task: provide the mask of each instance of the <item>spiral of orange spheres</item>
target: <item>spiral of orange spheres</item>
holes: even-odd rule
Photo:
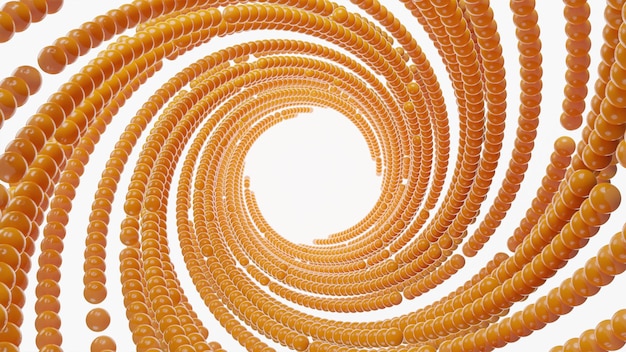
[[[510,0],[508,11],[516,37],[501,37],[490,0],[352,1],[343,5],[325,0],[136,0],[96,16],[40,49],[35,64],[16,67],[0,84],[0,139],[6,147],[0,156],[0,351],[17,351],[28,345],[45,352],[62,351],[68,340],[78,340],[90,351],[122,351],[112,321],[124,322],[136,351],[487,351],[512,348],[516,341],[561,323],[559,319],[595,303],[592,298],[626,269],[626,230],[608,226],[622,199],[617,181],[626,165],[626,7],[623,1],[590,2],[604,15],[604,23],[590,23],[591,6],[586,0],[563,0],[558,13],[544,15],[562,18],[565,25],[541,29],[535,0]],[[295,244],[274,231],[262,216],[244,169],[245,155],[259,136],[273,126],[319,107],[339,111],[361,131],[382,180],[381,197],[367,216],[347,230],[316,239],[312,245]],[[616,351],[626,344],[626,311],[623,299],[609,302],[611,315],[580,321],[567,340],[544,339],[543,346],[551,351]],[[5,49],[28,29],[43,28],[64,8],[62,0],[5,1],[0,10],[0,62],[12,53]],[[543,79],[548,70],[559,70],[565,77],[559,114],[546,116],[541,109],[546,94]],[[542,170],[528,168],[544,120],[559,120],[561,130],[545,134],[553,147]],[[552,48],[542,46],[541,35],[548,30],[564,33],[565,59],[558,68],[543,66]],[[83,282],[62,280],[70,253],[63,253],[66,243],[82,244]],[[213,51],[212,40],[270,29],[284,37],[240,42]],[[388,3],[408,12],[437,52],[429,56]],[[538,181],[534,197],[524,213],[509,212],[526,178]],[[39,105],[25,104],[54,76],[74,72]],[[164,81],[154,82],[161,70],[195,52],[203,56]],[[513,43],[518,50],[519,72],[505,71],[503,45]],[[148,90],[151,94],[131,116],[119,113],[135,94]],[[67,229],[78,207],[88,209],[87,227],[78,232]],[[232,336],[232,342],[214,341],[205,321],[213,320]],[[64,330],[62,322],[78,314],[91,335]],[[90,206],[76,200],[82,183],[97,181]],[[78,290],[86,312],[61,302],[60,295]],[[491,259],[468,267],[467,263],[504,237],[504,247],[487,254]],[[106,138],[115,140],[107,160],[101,164],[93,157]],[[432,292],[438,295],[426,304],[400,309]],[[103,166],[98,180],[82,177],[86,169]],[[104,303],[117,299],[126,311],[109,311]],[[453,279],[463,283],[445,294],[441,289]],[[592,24],[603,35],[591,45]],[[192,306],[189,295],[200,296],[203,307]],[[445,72],[435,75],[434,61],[443,62]],[[387,310],[398,313],[381,319],[370,319]],[[599,243],[593,254],[584,250],[588,242]],[[316,40],[290,39],[289,33],[305,35]],[[172,263],[175,252],[183,258],[184,267]],[[105,132],[114,125],[121,125],[114,136]],[[504,221],[514,222],[513,230],[503,230]],[[119,261],[119,269],[110,266],[111,257]],[[183,290],[182,277],[193,283]],[[515,86],[519,95],[506,94]]]

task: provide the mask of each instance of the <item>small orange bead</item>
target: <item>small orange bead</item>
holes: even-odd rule
[[[111,337],[107,336],[97,336],[92,342],[90,346],[90,350],[91,352],[95,352],[116,351],[117,346],[115,342]]]
[[[19,1],[10,1],[5,3],[1,10],[12,18],[15,25],[15,32],[21,32],[27,29],[32,21],[31,12],[27,5]]]
[[[9,41],[13,36],[16,31],[16,26],[14,21],[12,17],[7,13],[3,11],[0,11],[0,44]]]
[[[17,107],[23,106],[26,102],[30,94],[30,89],[27,83],[24,79],[14,76],[3,79],[0,83],[0,88],[4,89],[12,94],[15,101]]]
[[[0,124],[12,117],[15,113],[17,106],[17,100],[13,93],[10,91],[1,87],[0,88]]]
[[[51,74],[57,74],[64,70],[65,66],[68,64],[68,60],[66,54],[60,47],[56,46],[47,46],[39,52],[38,61],[39,67],[45,72]]]
[[[9,183],[14,183],[19,181],[26,173],[28,166],[27,162],[23,156],[15,152],[6,152],[0,155],[0,180]]]

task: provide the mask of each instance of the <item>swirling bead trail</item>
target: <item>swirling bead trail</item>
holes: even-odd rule
[[[125,320],[132,349],[143,352],[176,351],[489,351],[505,347],[555,324],[581,306],[594,306],[594,297],[626,270],[626,226],[612,229],[621,200],[620,182],[626,162],[626,4],[618,0],[590,4],[583,0],[565,0],[560,6],[566,54],[560,67],[547,67],[552,48],[543,44],[541,17],[558,15],[541,12],[534,0],[511,0],[506,10],[486,0],[401,0],[388,8],[378,0],[368,0],[339,4],[325,0],[135,0],[89,19],[43,47],[35,59],[38,66],[20,65],[0,82],[0,138],[5,149],[0,155],[0,351],[17,351],[24,345],[48,352],[61,351],[70,341],[94,352],[128,350],[113,321]],[[245,174],[245,160],[254,143],[272,127],[321,109],[336,110],[355,126],[363,138],[381,184],[380,197],[365,217],[346,229],[317,238],[309,244],[294,243],[270,226],[254,193],[255,180]],[[615,301],[612,314],[599,321],[581,321],[568,340],[542,342],[551,351],[616,351],[626,345],[626,311]],[[0,8],[0,54],[34,24],[53,31],[46,21],[65,10],[62,0],[6,1]],[[86,176],[103,144],[111,148],[97,182],[82,234],[70,228],[84,199]],[[564,77],[561,111],[554,115],[545,114],[547,75],[556,68]],[[24,111],[49,79],[73,72],[29,117]],[[81,241],[83,282],[62,279],[69,268],[62,265]],[[78,313],[92,336],[87,340],[63,329],[63,321]],[[549,136],[549,149],[539,172],[531,162],[541,137]],[[60,296],[79,287],[86,310],[66,307]],[[504,51],[515,44],[519,75],[506,71]],[[514,37],[502,36],[494,9],[507,12]],[[521,213],[514,203],[524,198],[528,178],[537,186]],[[125,107],[147,91],[153,93],[129,116]],[[559,121],[562,133],[541,131],[546,119]],[[210,330],[220,325],[231,339],[214,341]],[[238,40],[246,35],[268,31],[274,38]],[[228,37],[238,39],[218,50],[212,44]],[[177,73],[159,82],[163,69],[177,67]],[[106,304],[117,299],[126,311],[111,311]],[[197,60],[185,67],[172,66],[197,53]],[[605,23],[595,23],[592,11],[602,11]],[[599,248],[595,254],[584,250],[590,241]],[[457,286],[446,294],[441,288]]]

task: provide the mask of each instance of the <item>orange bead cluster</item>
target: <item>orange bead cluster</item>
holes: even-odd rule
[[[83,297],[93,307],[85,316],[86,327],[100,335],[90,342],[91,352],[118,351],[110,314],[125,315],[137,351],[268,351],[285,350],[308,351],[488,351],[508,345],[558,320],[626,271],[626,227],[617,231],[585,265],[524,308],[515,308],[567,264],[601,229],[621,203],[620,189],[610,181],[626,163],[626,6],[619,0],[606,1],[601,58],[594,94],[587,105],[591,42],[590,4],[583,0],[565,0],[564,9],[567,57],[561,123],[566,130],[582,129],[580,139],[554,136],[553,152],[530,208],[512,233],[498,232],[524,180],[535,144],[543,94],[542,42],[534,0],[511,0],[510,6],[519,53],[519,115],[515,121],[507,110],[507,78],[498,27],[488,0],[401,1],[431,39],[447,71],[452,87],[442,86],[418,41],[380,0],[354,1],[345,7],[326,0],[137,0],[89,20],[42,49],[38,57],[39,69],[22,65],[0,83],[0,126],[9,119],[23,119],[23,125],[13,137],[0,133],[2,139],[10,140],[0,158],[0,351],[18,351],[22,342],[23,306],[34,299],[36,347],[45,352],[62,351],[60,295],[64,242],[77,240],[67,230],[76,195],[93,153],[112,120],[127,121],[111,151],[97,184],[84,233]],[[260,211],[253,190],[253,180],[244,174],[244,160],[253,143],[270,127],[318,108],[329,108],[340,112],[360,130],[383,181],[379,200],[366,217],[348,229],[315,240],[311,245],[292,243],[273,230]],[[493,236],[508,236],[508,249],[497,253],[457,289],[426,306],[384,319],[357,322],[318,316],[315,311],[354,314],[392,309],[436,289],[464,268],[467,259],[476,256]],[[548,341],[553,351],[615,351],[626,344],[626,310],[616,307],[615,314],[568,341]],[[0,10],[0,44],[61,9],[62,0],[8,1]],[[37,93],[48,75],[57,74],[106,42],[107,46],[48,98],[29,119],[19,114],[29,97]],[[184,292],[180,276],[188,276],[210,313],[241,346],[224,346],[210,338],[209,331]],[[280,30],[286,38],[241,42],[211,53],[211,39],[259,30]],[[209,53],[162,83],[150,80],[169,62],[197,49]],[[502,184],[494,184],[505,137],[505,122],[518,125]],[[117,115],[136,91],[159,86],[133,117]],[[451,140],[453,125],[442,90],[454,91],[459,140]],[[121,295],[126,312],[109,312],[101,306],[112,295]],[[310,35],[326,42],[289,39],[289,32]],[[480,214],[492,186],[498,189],[486,214]],[[182,253],[186,270],[173,265],[172,250]],[[107,255],[119,256],[119,272],[107,267]],[[120,280],[122,292],[109,292],[106,280]],[[106,244],[117,240],[124,248],[112,254]],[[123,216],[119,229],[110,227],[112,216]],[[35,286],[33,298],[24,294],[29,284]]]

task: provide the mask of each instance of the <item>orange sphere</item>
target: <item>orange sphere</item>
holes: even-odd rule
[[[99,332],[105,330],[109,326],[110,322],[110,318],[109,314],[105,309],[99,308],[94,308],[87,313],[86,318],[86,323],[89,329],[93,331]]]
[[[46,327],[38,332],[36,339],[36,346],[40,349],[47,345],[55,345],[60,346],[63,339],[61,334],[59,330],[55,328],[50,327]]]
[[[90,346],[90,351],[93,352],[103,352],[116,351],[116,344],[114,340],[110,337],[108,336],[97,336],[92,342]]]
[[[6,152],[0,155],[0,180],[9,183],[14,183],[18,181],[25,175],[28,165],[25,160],[23,156],[15,152]]]
[[[27,5],[19,1],[10,1],[5,3],[1,11],[7,14],[12,18],[15,25],[15,32],[21,32],[26,30],[32,21],[31,12]]]
[[[68,63],[68,59],[64,51],[60,47],[56,46],[48,46],[43,48],[39,54],[38,59],[38,63],[40,68],[45,72],[51,74],[57,74],[64,70],[65,67]]]
[[[84,296],[87,301],[93,304],[101,303],[107,296],[107,292],[106,288],[102,282],[96,281],[91,281],[85,285],[84,292]]]
[[[16,31],[16,26],[14,21],[12,17],[7,13],[3,11],[0,11],[0,44],[9,41],[13,36]]]
[[[17,107],[23,106],[26,102],[29,96],[31,95],[29,86],[25,80],[18,77],[12,76],[6,78],[0,82],[0,88],[4,89],[12,94],[13,98],[15,99],[15,103]]]

